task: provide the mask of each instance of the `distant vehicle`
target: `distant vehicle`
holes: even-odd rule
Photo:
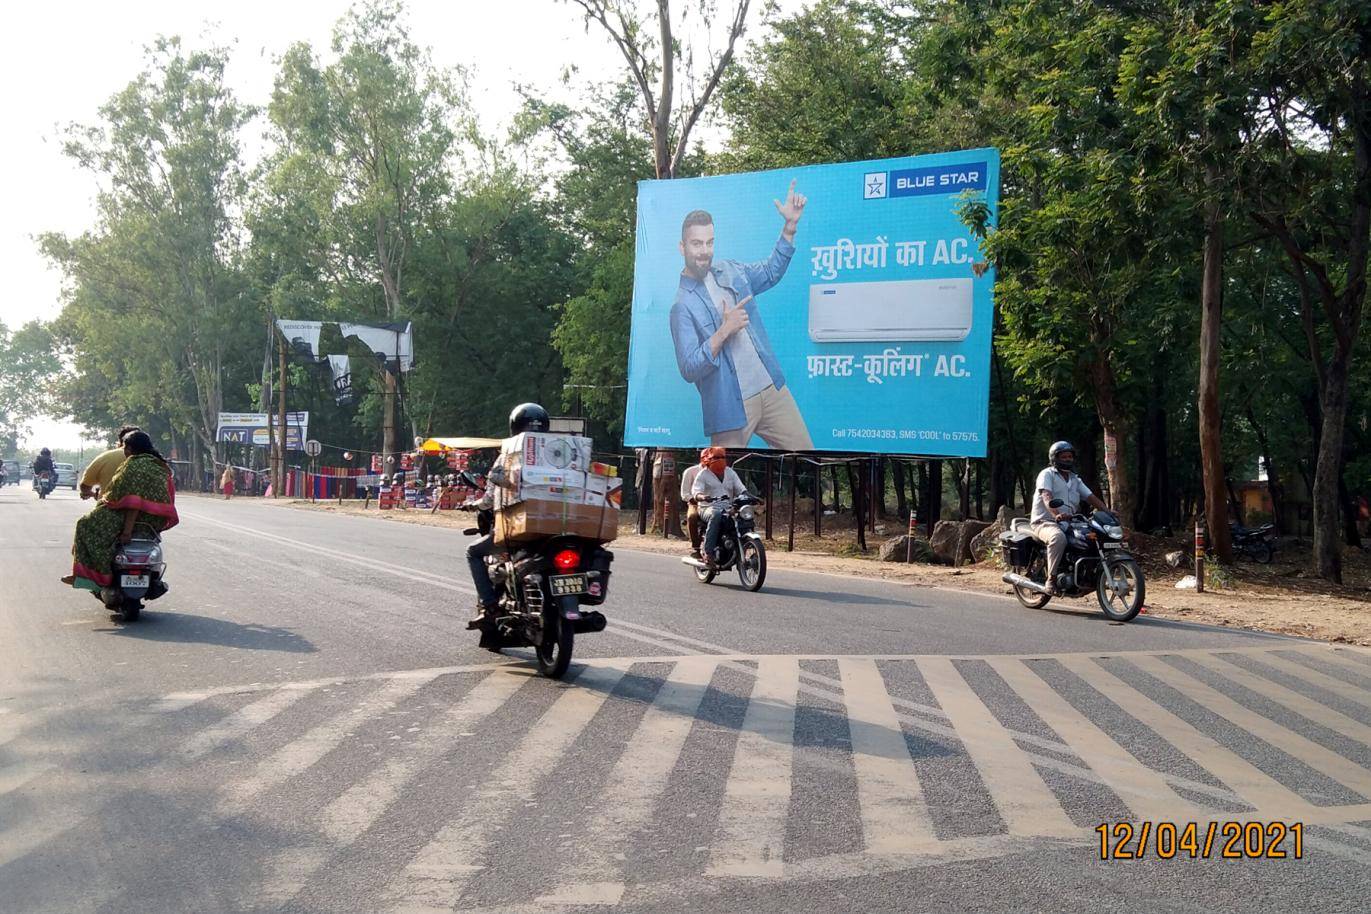
[[[6,484],[18,486],[21,479],[21,468],[18,460],[6,459],[3,463],[6,473]]]
[[[68,487],[75,491],[78,487],[78,475],[72,463],[54,463],[57,476],[57,487]]]

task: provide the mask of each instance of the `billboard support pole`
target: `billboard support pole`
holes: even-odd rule
[[[639,499],[638,512],[637,532],[640,536],[646,534],[648,505],[650,497],[651,477],[651,471],[654,455],[653,449],[645,449],[643,458],[644,463],[638,468],[642,481],[638,494]]]
[[[773,524],[774,514],[770,506],[773,501],[774,489],[774,460],[769,454],[766,458],[764,477],[764,487],[766,492],[765,523],[765,537],[768,542],[773,541]]]
[[[790,490],[790,502],[788,540],[787,551],[794,552],[794,541],[796,517],[797,473],[799,460],[798,455],[791,455]]]
[[[814,466],[814,534],[816,538],[821,537],[822,533],[823,489],[823,466],[815,461]]]
[[[867,485],[865,460],[859,460],[855,478],[857,491],[853,491],[853,512],[857,527],[857,539],[859,548],[864,554],[867,550],[866,531],[867,510],[869,506],[865,490]]]
[[[869,506],[872,533],[875,534],[876,518],[883,513],[883,507],[884,491],[881,485],[882,479],[880,471],[881,456],[875,456],[870,459],[869,464],[870,495]]]

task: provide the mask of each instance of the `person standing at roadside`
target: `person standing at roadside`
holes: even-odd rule
[[[225,500],[230,500],[235,491],[236,482],[234,468],[230,465],[226,465],[225,469],[220,479],[220,487]]]
[[[654,529],[659,528],[664,536],[670,538],[673,527],[679,529],[679,511],[675,497],[678,483],[677,463],[675,455],[669,450],[659,449],[656,453],[653,465]]]

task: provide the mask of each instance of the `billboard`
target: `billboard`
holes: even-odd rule
[[[264,413],[230,413],[220,412],[218,416],[216,442],[259,445],[265,446],[269,445],[268,416]],[[303,451],[304,443],[308,436],[309,412],[287,412],[287,450]],[[272,434],[279,435],[279,419],[273,414],[271,424]]]
[[[994,272],[956,210],[969,198],[983,199],[996,219],[999,184],[999,150],[979,150],[701,178],[640,182],[624,443],[632,446],[766,448],[784,451],[826,451],[982,457],[986,452]]]

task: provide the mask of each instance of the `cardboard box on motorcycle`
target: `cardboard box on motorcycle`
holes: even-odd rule
[[[495,541],[506,545],[558,535],[571,535],[604,542],[617,538],[621,481],[591,473],[592,439],[574,435],[529,432],[505,440],[498,463],[505,472],[505,483],[495,489]]]

